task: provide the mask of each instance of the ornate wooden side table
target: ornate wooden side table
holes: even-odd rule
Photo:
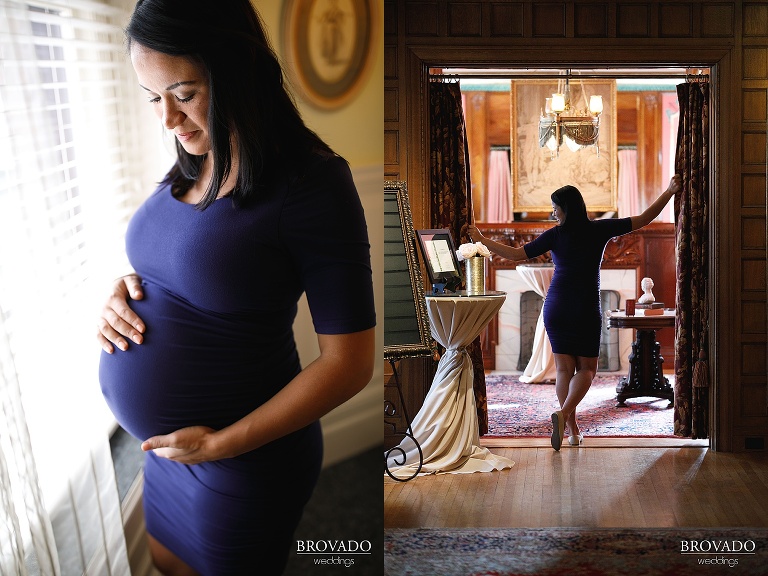
[[[620,380],[616,388],[617,407],[626,406],[625,401],[630,398],[646,396],[670,400],[670,408],[674,403],[674,391],[668,380],[663,374],[662,366],[665,359],[660,355],[660,345],[656,340],[656,330],[667,327],[675,327],[675,310],[664,310],[663,314],[646,316],[640,311],[636,316],[627,316],[624,311],[613,311],[608,316],[609,327],[635,329],[636,337],[629,359],[630,364],[628,375]]]

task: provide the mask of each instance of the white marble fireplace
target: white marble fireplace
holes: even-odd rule
[[[518,371],[518,363],[520,351],[520,295],[530,289],[516,270],[496,269],[495,290],[507,292],[507,298],[499,313],[498,341],[495,348],[496,358],[495,369],[501,371]],[[637,277],[635,269],[601,269],[600,276],[601,290],[613,290],[619,293],[622,309],[626,298],[636,298]],[[622,372],[628,371],[628,357],[631,351],[633,330],[619,330],[619,352]]]

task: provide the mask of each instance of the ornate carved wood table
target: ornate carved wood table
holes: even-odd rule
[[[669,400],[671,408],[674,402],[674,391],[668,380],[663,374],[662,367],[664,360],[660,353],[660,345],[656,340],[656,330],[666,327],[675,327],[675,310],[664,310],[663,314],[645,316],[641,309],[636,316],[627,316],[624,311],[613,311],[608,316],[609,327],[636,329],[636,336],[629,359],[630,365],[628,375],[620,380],[616,388],[617,407],[626,406],[625,401],[630,398],[641,397],[655,397]]]

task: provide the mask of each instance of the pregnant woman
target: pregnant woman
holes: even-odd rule
[[[522,260],[539,256],[550,250],[555,270],[544,304],[544,323],[554,353],[556,369],[556,392],[561,409],[552,414],[553,429],[550,443],[555,450],[560,450],[566,423],[569,430],[569,445],[580,445],[583,440],[576,417],[576,408],[588,391],[597,370],[602,324],[600,301],[600,268],[606,244],[612,238],[642,228],[654,220],[680,187],[680,177],[675,175],[667,188],[641,215],[618,219],[589,220],[582,194],[573,186],[564,186],[551,194],[553,214],[557,224],[523,247],[513,247],[484,238],[476,227],[470,227],[469,233],[474,241],[482,242],[492,251],[510,260]]]
[[[149,104],[176,141],[177,161],[133,217],[126,235],[126,251],[135,273],[117,280],[100,317],[98,339],[104,349],[99,367],[103,395],[121,426],[144,443],[145,463],[144,505],[151,552],[156,566],[167,575],[280,574],[286,564],[294,530],[317,480],[323,455],[319,418],[361,390],[371,378],[374,359],[374,306],[367,232],[362,208],[346,162],[305,126],[283,85],[282,72],[250,0],[145,0],[138,2],[126,31],[131,62]],[[291,327],[301,293],[306,293],[320,349],[319,357],[305,368],[300,365]]]

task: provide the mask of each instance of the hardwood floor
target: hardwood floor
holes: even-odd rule
[[[384,476],[384,528],[444,527],[768,527],[768,453],[727,453],[713,452],[695,442],[667,441],[648,439],[592,439],[577,449],[565,445],[558,454],[542,438],[520,443],[501,441],[506,447],[493,446],[500,441],[480,441],[493,451],[516,462],[512,469],[499,472],[467,474],[445,474],[419,477],[403,484]]]

